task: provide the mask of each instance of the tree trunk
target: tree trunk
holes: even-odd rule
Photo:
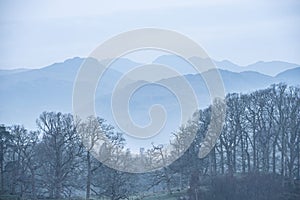
[[[36,192],[35,176],[35,172],[34,169],[31,168],[30,170],[31,172],[31,177],[32,175],[31,179],[32,191],[32,196],[33,200],[36,200],[37,199]]]
[[[234,140],[233,152],[232,163],[233,171],[235,174],[237,170],[236,169],[236,145],[237,147],[236,141],[236,137]]]
[[[248,172],[252,171],[251,170],[251,161],[250,154],[247,150],[247,160],[248,168]]]
[[[168,194],[172,194],[172,192],[170,182],[171,181],[170,178],[169,174],[166,167],[164,167],[164,171],[166,180],[167,190],[168,190]]]
[[[209,155],[209,165],[210,175],[214,176],[215,174],[216,176],[216,157],[215,146],[211,151]]]
[[[300,180],[300,145],[298,141],[297,146],[297,179]]]
[[[244,145],[244,139],[242,134],[241,136],[241,147],[242,161],[242,173],[245,173],[245,169],[246,167],[245,164],[246,166],[245,161],[245,155],[244,150],[245,152]]]
[[[272,170],[273,174],[276,174],[276,142],[274,142],[273,145],[272,162],[272,167],[273,169]]]
[[[89,200],[90,198],[91,182],[91,164],[90,153],[88,150],[87,155],[87,178],[86,193],[86,200]]]
[[[257,166],[257,161],[256,146],[256,139],[254,136],[253,143],[253,168],[254,172],[256,172]]]
[[[282,138],[281,147],[281,176],[284,176],[284,170],[285,172],[284,164],[285,166],[284,157],[284,137],[282,133],[282,137],[281,140]]]
[[[1,183],[1,194],[4,193],[4,181],[3,183],[4,177],[4,147],[2,139],[2,132],[0,135],[0,143],[1,141],[0,146],[0,163],[1,167],[0,165],[1,181],[0,179]]]
[[[217,173],[217,164],[216,153],[216,149],[215,148],[217,147],[214,147],[213,150],[213,175],[216,175]]]
[[[228,170],[230,175],[233,175],[233,172],[232,159],[231,153],[227,148],[226,152],[227,150],[227,162]]]
[[[220,162],[221,166],[221,173],[224,174],[224,163],[225,165],[224,161],[223,146],[221,142],[220,148],[220,152],[221,156],[220,154],[221,160]]]

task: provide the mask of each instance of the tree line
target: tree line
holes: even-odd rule
[[[125,149],[126,143],[123,134],[100,118],[91,118],[83,123],[77,120],[70,114],[64,114],[57,112],[43,112],[36,121],[38,129],[34,131],[30,131],[19,125],[8,126],[0,125],[0,198],[39,199],[48,198],[52,199],[75,198],[86,199],[104,197],[114,200],[121,199],[141,199],[157,192],[165,192],[171,195],[179,194],[178,199],[296,199],[300,197],[299,191],[300,171],[300,88],[283,84],[277,84],[264,89],[245,94],[232,93],[226,96],[226,115],[221,135],[208,155],[204,158],[199,158],[199,150],[206,135],[211,118],[212,111],[211,107],[197,111],[189,122],[173,133],[174,139],[169,143],[173,147],[171,153],[164,154],[165,146],[161,144],[153,144],[151,148],[141,152],[144,164],[149,166],[157,162],[168,162],[182,147],[182,142],[191,134],[195,134],[195,138],[183,155],[169,166],[148,173],[136,174],[127,173],[112,169],[105,165],[106,160],[100,163],[93,155],[93,149],[99,140],[103,139],[100,133],[104,133],[108,140],[106,149],[99,149],[101,155],[107,155],[107,162],[118,162],[129,166],[138,159],[129,149]],[[122,153],[116,158],[112,149],[123,149]],[[88,138],[87,145],[82,144],[83,138]]]

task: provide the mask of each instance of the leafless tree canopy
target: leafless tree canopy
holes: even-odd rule
[[[74,119],[72,115],[53,112],[43,112],[37,120],[37,130],[31,132],[22,126],[17,125],[9,126],[1,125],[0,130],[0,199],[83,199],[92,199],[106,198],[114,200],[123,199],[145,199],[149,196],[160,193],[164,193],[175,199],[189,199],[193,200],[206,199],[218,200],[227,199],[263,200],[268,199],[300,199],[300,87],[289,87],[284,84],[277,84],[265,89],[246,94],[228,94],[226,98],[226,116],[219,116],[225,118],[221,134],[217,139],[209,138],[204,141],[210,126],[219,124],[209,120],[217,107],[211,107],[197,111],[187,125],[181,127],[173,134],[173,138],[170,142],[171,150],[160,144],[153,144],[151,149],[142,149],[139,156],[134,155],[129,149],[125,149],[126,142],[122,134],[117,131],[103,119],[97,118],[90,118],[84,122]],[[155,171],[143,174],[132,174],[114,170],[105,165],[110,162],[116,162],[125,167],[137,162],[150,167],[158,162],[167,163],[179,153],[187,142],[191,143],[189,147],[182,156],[170,165]],[[97,144],[99,148],[97,154],[103,155],[100,163],[95,156],[94,148]],[[200,150],[208,148],[208,155],[202,158]],[[195,140],[187,141],[190,134],[195,134]],[[123,154],[117,154],[111,149],[119,149]],[[221,105],[218,109],[224,109]]]

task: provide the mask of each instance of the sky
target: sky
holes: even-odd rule
[[[86,57],[100,44],[111,37],[120,33],[138,28],[153,27],[173,30],[188,36],[199,44],[211,58],[218,60],[229,60],[240,65],[247,65],[259,61],[265,61],[280,60],[300,64],[300,1],[294,0],[206,0],[191,0],[187,1],[177,0],[153,0],[149,1],[133,0],[118,0],[103,1],[99,0],[85,1],[67,0],[63,1],[57,0],[46,1],[32,0],[23,1],[11,0],[0,0],[0,69],[29,68],[39,68],[74,57]],[[142,62],[144,58],[140,53],[135,61]]]

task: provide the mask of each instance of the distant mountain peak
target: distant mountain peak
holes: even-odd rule
[[[44,68],[32,70],[1,74],[0,83],[0,90],[2,105],[4,105],[1,109],[0,121],[9,124],[10,121],[17,122],[22,124],[34,126],[34,120],[43,110],[59,110],[71,113],[73,84],[79,68],[84,61],[92,62],[98,65],[102,63],[93,58],[85,58],[75,57],[67,59],[63,62],[53,64]],[[300,66],[293,64],[278,61],[270,62],[259,61],[251,67],[241,67],[227,60],[223,61],[214,61],[218,68],[225,86],[226,92],[249,92],[258,89],[264,88],[272,84],[280,82],[284,82],[288,84],[299,84],[300,70]],[[141,65],[126,58],[120,58],[114,63],[110,67],[107,73],[99,83],[102,87],[98,87],[97,91],[104,95],[100,96],[101,101],[108,102],[102,106],[108,108],[111,102],[107,98],[122,75],[126,73],[126,69],[131,69],[137,65]],[[202,99],[203,95],[207,93],[206,84],[199,74],[191,73],[185,68],[192,68],[188,62],[173,62],[170,56],[164,56],[161,61],[167,61],[163,64],[169,64],[177,69],[182,70],[179,76],[183,76],[195,89],[198,96]],[[160,80],[159,82],[167,82],[177,86],[183,94],[186,90],[178,84],[178,77],[171,77]],[[265,75],[260,72],[266,69],[280,73],[276,76]],[[151,95],[158,94],[157,88],[149,88],[143,94]],[[193,57],[199,62],[205,63],[208,59]],[[129,84],[136,84],[136,80],[130,80]],[[208,105],[209,102],[204,99],[203,104]],[[141,102],[149,97],[145,95]],[[158,95],[156,99],[161,99]],[[121,70],[121,73],[115,70]],[[169,100],[168,104],[171,104]]]

